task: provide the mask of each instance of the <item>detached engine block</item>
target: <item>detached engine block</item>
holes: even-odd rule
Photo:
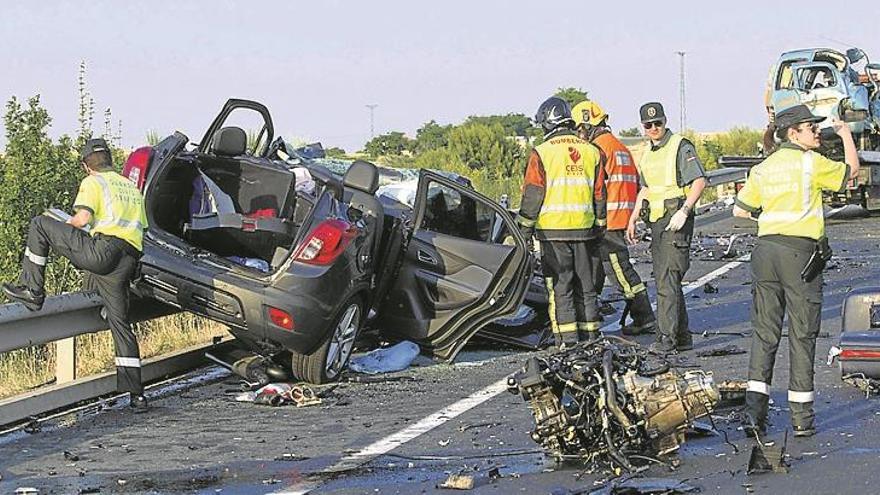
[[[591,343],[584,343],[542,358],[531,358],[523,369],[509,379],[510,392],[522,395],[532,410],[537,424],[531,437],[558,460],[578,460],[604,462],[633,472],[650,456],[662,456],[676,451],[683,442],[686,428],[694,420],[710,413],[719,400],[719,394],[710,373],[699,371],[678,372],[665,359],[650,353],[635,343],[618,337],[607,336]]]

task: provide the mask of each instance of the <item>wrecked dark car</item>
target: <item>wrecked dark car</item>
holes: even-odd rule
[[[135,283],[136,292],[228,325],[238,341],[255,352],[291,366],[295,377],[315,384],[335,380],[347,364],[356,338],[369,314],[386,336],[416,341],[424,350],[444,360],[452,360],[461,348],[484,324],[516,311],[526,292],[535,261],[507,210],[466,186],[437,173],[421,170],[412,208],[386,195],[376,196],[379,172],[375,165],[360,160],[350,165],[341,178],[313,160],[284,161],[285,142],[276,138],[268,108],[254,101],[229,99],[200,142],[187,149],[188,137],[177,131],[154,146],[135,150],[126,163],[124,174],[143,188],[150,227],[146,234],[141,276]],[[236,126],[244,112],[250,124]],[[260,130],[248,136],[244,128]]]

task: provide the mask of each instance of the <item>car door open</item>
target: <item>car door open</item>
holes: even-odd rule
[[[523,299],[533,267],[533,259],[525,240],[506,211],[494,202],[467,187],[436,173],[423,170],[420,174],[413,215],[414,224],[396,281],[380,311],[380,321],[384,332],[418,342],[424,349],[445,360],[452,360],[464,344],[486,323],[515,311]]]

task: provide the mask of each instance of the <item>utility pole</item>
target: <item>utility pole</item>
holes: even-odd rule
[[[368,105],[364,105],[370,110],[370,138],[373,139],[374,137],[374,111],[378,104],[366,104]]]
[[[685,59],[686,51],[677,51],[675,52],[680,58],[680,128],[679,132],[683,132],[686,131],[686,102],[685,79]]]

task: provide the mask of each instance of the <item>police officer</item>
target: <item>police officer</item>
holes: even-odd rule
[[[626,335],[636,335],[650,331],[655,325],[655,317],[644,284],[630,262],[625,233],[629,219],[635,207],[639,186],[638,171],[629,149],[615,137],[608,126],[608,115],[595,101],[587,100],[576,105],[571,111],[579,136],[597,146],[606,157],[605,176],[607,219],[607,229],[599,244],[601,263],[598,267],[596,289],[600,295],[606,273],[611,274],[611,278],[626,299],[626,308],[621,320],[622,332]],[[624,326],[626,313],[632,316],[632,324]]]
[[[34,217],[30,223],[19,285],[4,283],[3,290],[10,299],[20,302],[33,311],[41,310],[44,300],[44,274],[50,249],[67,258],[78,268],[86,271],[86,286],[97,290],[104,304],[115,347],[118,389],[130,393],[130,405],[137,412],[147,411],[148,405],[143,393],[138,343],[128,321],[129,305],[129,284],[135,273],[137,264],[142,252],[142,237],[147,225],[142,194],[134,184],[114,171],[109,147],[103,139],[92,139],[86,142],[81,154],[82,165],[87,175],[80,185],[74,204],[75,215],[65,223],[43,216]],[[90,225],[90,234],[81,229]]]
[[[557,346],[562,347],[575,344],[580,340],[592,340],[598,338],[601,318],[598,311],[596,290],[594,285],[595,271],[598,261],[598,242],[605,219],[604,194],[601,175],[604,160],[599,149],[576,135],[569,104],[561,98],[552,97],[541,103],[534,121],[543,128],[546,140],[531,151],[526,168],[521,206],[516,220],[527,240],[534,234],[541,244],[542,264],[549,295],[551,324]]]
[[[689,253],[694,227],[693,209],[706,184],[705,174],[692,143],[680,135],[672,132],[666,128],[666,118],[663,106],[657,102],[649,102],[640,107],[640,116],[646,135],[650,140],[649,147],[642,156],[638,164],[642,187],[635,202],[641,208],[645,199],[648,204],[648,223],[651,229],[651,251],[657,294],[658,329],[657,340],[652,347],[657,352],[671,352],[693,349],[692,337],[688,327],[688,318],[681,282],[689,267]],[[630,243],[636,243],[635,229],[639,213],[637,208],[630,216],[627,228],[627,238]]]
[[[821,191],[843,191],[849,180],[858,178],[859,166],[856,149],[849,127],[834,118],[832,126],[843,142],[845,163],[833,161],[813,151],[820,146],[817,122],[825,119],[813,115],[805,105],[798,105],[776,113],[777,137],[783,141],[778,150],[752,169],[744,186],[737,195],[733,212],[738,217],[756,217],[758,222],[758,242],[751,255],[753,305],[752,312],[753,332],[746,397],[749,429],[762,434],[766,431],[769,396],[776,351],[779,345],[785,312],[788,311],[790,368],[788,397],[795,436],[810,436],[815,433],[813,403],[814,399],[814,363],[816,339],[821,323],[822,284],[821,263],[808,268],[818,270],[812,274],[806,269],[820,242],[826,246]]]

